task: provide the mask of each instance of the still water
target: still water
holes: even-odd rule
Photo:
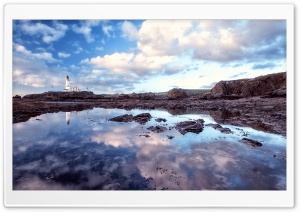
[[[178,190],[286,190],[286,137],[278,135],[255,130],[250,128],[227,125],[221,125],[230,129],[233,133],[225,134],[209,126],[205,126],[202,132],[198,134],[189,132],[183,135],[173,128],[176,123],[189,120],[204,119],[204,125],[217,122],[207,113],[174,115],[166,111],[150,110],[136,110],[106,109],[97,108],[78,112],[63,112],[47,114],[32,118],[26,122],[13,124],[13,190],[20,190]],[[136,115],[148,112],[152,117],[147,123],[141,124],[134,122],[122,123],[107,120],[119,115],[129,114]],[[262,147],[253,147],[238,141],[243,138],[254,139],[262,143]],[[149,126],[159,126],[169,128],[166,132],[158,133],[147,130]],[[155,118],[165,118],[167,122],[157,122]]]

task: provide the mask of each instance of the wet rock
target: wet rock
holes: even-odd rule
[[[223,133],[225,134],[229,134],[233,132],[228,128],[219,128],[218,130]]]
[[[178,88],[174,88],[167,92],[167,95],[168,99],[177,99],[184,98],[188,97],[187,93],[182,89]]]
[[[185,134],[188,132],[190,132],[198,134],[203,131],[203,125],[204,121],[203,119],[199,119],[195,121],[186,121],[177,123],[175,127],[180,133],[184,135]]]
[[[261,147],[262,145],[262,143],[258,141],[253,140],[248,138],[244,138],[240,140],[239,141],[243,143],[244,143],[253,147]]]
[[[166,122],[166,119],[162,118],[156,118],[155,121],[158,122]]]
[[[147,129],[153,132],[159,133],[167,131],[167,128],[162,126],[150,126],[152,127],[148,127]]]
[[[208,124],[205,126],[209,126],[214,128],[214,129],[218,130],[223,133],[228,134],[232,133],[232,131],[228,128],[224,128],[219,124]]]
[[[122,115],[109,119],[109,121],[122,122],[129,122],[133,121],[133,116],[130,114],[124,114],[126,115]]]
[[[133,117],[133,120],[141,124],[145,124],[147,122],[151,119],[151,115],[148,113],[144,113],[137,115]]]
[[[213,129],[221,128],[223,127],[219,124],[215,124],[209,123],[211,124],[206,124],[206,126],[209,126],[215,128]]]

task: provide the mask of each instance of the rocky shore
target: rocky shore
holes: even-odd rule
[[[189,94],[182,89],[173,89],[166,93],[154,94],[156,93],[101,95],[97,95],[90,92],[48,92],[41,94],[33,94],[25,96],[22,98],[13,98],[13,123],[24,122],[33,117],[46,113],[53,113],[63,111],[80,111],[96,107],[107,108],[115,108],[128,110],[135,109],[166,110],[172,115],[181,114],[197,113],[204,112],[210,114],[215,121],[220,124],[230,124],[238,126],[248,126],[258,130],[286,135],[286,73],[280,73],[278,74],[268,75],[252,79],[248,79],[231,81],[221,81],[207,93]]]

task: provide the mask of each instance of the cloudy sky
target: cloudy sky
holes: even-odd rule
[[[70,84],[78,86],[82,90],[90,90],[97,94],[104,93],[161,92],[167,91],[175,87],[190,89],[212,88],[215,83],[221,80],[231,80],[245,78],[250,78],[262,75],[286,71],[286,22],[278,20],[77,20],[61,20],[25,21],[15,20],[13,26],[13,94],[24,95],[30,93],[39,93],[47,91],[60,91],[64,89],[66,75],[70,77]]]

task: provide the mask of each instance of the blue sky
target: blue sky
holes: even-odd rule
[[[25,20],[15,20],[13,26],[13,94],[23,95],[31,93],[39,93],[47,91],[63,91],[65,84],[65,76],[70,76],[70,85],[76,85],[82,90],[90,90],[97,94],[105,93],[107,94],[141,92],[164,92],[176,87],[191,89],[212,88],[217,81],[224,80],[230,80],[255,77],[257,76],[286,71],[286,22],[282,20]]]

